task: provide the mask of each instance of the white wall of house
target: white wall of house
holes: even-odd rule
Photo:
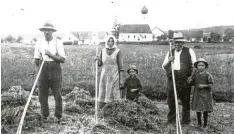
[[[119,41],[124,41],[129,42],[127,41],[132,42],[144,42],[153,41],[153,34],[145,33],[120,33],[119,36]]]

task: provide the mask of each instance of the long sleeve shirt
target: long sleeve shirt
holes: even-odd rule
[[[44,61],[54,61],[53,59],[46,55],[45,54],[45,50],[48,50],[51,54],[56,55],[56,53],[61,56],[61,57],[66,58],[65,54],[64,47],[61,41],[58,40],[54,38],[50,41],[49,42],[44,39],[39,40],[36,44],[35,46],[34,57],[36,59],[44,59]]]

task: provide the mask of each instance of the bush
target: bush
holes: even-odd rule
[[[196,44],[194,47],[194,49],[202,49],[201,45],[200,44]]]

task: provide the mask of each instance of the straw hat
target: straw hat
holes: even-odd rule
[[[180,32],[176,32],[178,33],[173,33],[173,40],[176,42],[187,42],[186,38],[185,40],[183,34]]]
[[[39,28],[39,30],[43,32],[44,30],[49,29],[53,31],[54,32],[58,31],[54,28],[54,27],[52,23],[48,22],[44,23],[44,24],[42,28]]]
[[[131,69],[132,69],[136,71],[136,74],[138,74],[138,71],[135,65],[130,65],[130,66],[127,71],[128,74]]]
[[[204,60],[206,59],[201,58],[197,58],[199,59],[194,63],[194,67],[196,67],[196,69],[199,62],[203,62],[204,63],[206,67],[204,68],[208,68],[208,63]]]

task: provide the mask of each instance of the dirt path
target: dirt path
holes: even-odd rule
[[[75,134],[79,133],[80,134],[89,134],[93,133],[100,134],[104,133],[108,134],[112,133],[117,134],[128,133],[147,134],[147,132],[141,131],[135,131],[131,129],[124,126],[118,124],[116,125],[110,125],[106,123],[105,119],[99,119],[99,124],[95,125],[94,116],[95,115],[81,114],[64,112],[62,122],[60,125],[56,123],[55,119],[53,115],[54,109],[54,102],[53,97],[49,97],[50,110],[50,114],[48,122],[43,124],[41,127],[37,127],[32,130],[24,130],[23,133],[30,134],[70,134],[74,133]],[[205,131],[196,129],[196,116],[194,111],[191,112],[191,124],[188,126],[182,126],[183,132],[184,134],[213,133],[225,133],[229,134],[234,133],[234,103],[216,103],[214,106],[214,112],[211,113],[208,122],[209,128]],[[163,121],[161,128],[161,133],[167,134],[171,134],[175,133],[175,126],[167,125],[166,122],[166,118],[168,109],[165,102],[158,102],[157,105],[160,110],[160,116]],[[40,106],[38,102],[38,98],[34,96],[34,103],[32,107],[38,112],[40,112]],[[64,106],[65,104],[67,102],[64,102]],[[181,108],[180,111],[181,113]]]

